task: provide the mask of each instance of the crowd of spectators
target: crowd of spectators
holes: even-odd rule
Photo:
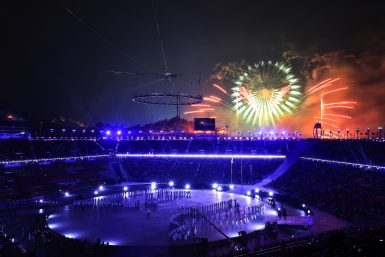
[[[254,253],[241,255],[244,256],[287,257],[296,257],[300,256],[305,257],[319,257],[330,256],[369,257],[367,256],[379,257],[385,255],[385,226],[379,226],[362,228],[358,227],[352,227],[326,232],[316,236],[311,236],[300,239],[295,239],[282,242],[275,247],[255,251]]]
[[[332,164],[315,162],[307,160],[300,160],[283,175],[268,185],[274,188],[292,198],[302,200],[320,208],[344,217],[355,219],[362,219],[370,217],[379,219],[383,219],[385,212],[385,174],[380,171],[375,171],[359,168],[355,168],[338,164]]]
[[[22,206],[25,200],[41,199],[50,196],[54,196],[59,194],[64,195],[64,192],[72,192],[80,188],[96,186],[104,182],[113,183],[117,181],[116,174],[111,168],[108,162],[101,160],[84,160],[84,161],[72,163],[63,163],[59,162],[48,165],[27,165],[14,169],[9,170],[6,172],[0,172],[0,208],[13,207]]]
[[[46,164],[31,164],[0,170],[0,209],[22,206],[23,201],[75,191],[88,186],[91,190],[104,183],[114,183],[122,179],[130,181],[167,183],[172,180],[179,186],[189,183],[194,188],[206,188],[213,183],[224,184],[255,184],[281,165],[284,160],[280,159],[247,160],[215,159],[136,158],[117,159],[110,158],[69,162],[54,162]],[[385,165],[385,143],[362,140],[306,140],[294,141],[276,140],[217,140],[213,138],[199,140],[98,140],[37,140],[16,139],[0,141],[0,160],[17,160],[37,158],[48,158],[115,153],[163,153],[232,154],[281,154],[289,156],[300,145],[303,150],[300,156],[368,164]],[[362,223],[383,221],[385,214],[385,174],[380,171],[368,170],[363,168],[299,159],[288,171],[268,185],[291,198],[299,200],[342,217]],[[366,229],[352,228],[330,232],[317,236],[306,238],[306,244],[290,247],[290,242],[283,242],[277,251],[263,252],[261,256],[378,256],[384,256],[384,225]],[[53,256],[69,256],[73,253],[82,253],[87,256],[97,253],[103,253],[106,248],[101,242],[89,242],[70,239],[55,233],[41,225],[33,234],[33,242],[36,252],[43,251]],[[4,253],[14,256],[27,256],[3,235],[0,239],[0,256]]]
[[[177,153],[181,154],[188,153],[217,154],[280,154],[284,155],[288,153],[289,149],[289,145],[293,142],[282,140],[275,141],[271,140],[228,140],[211,138],[213,139],[176,140],[124,140],[120,141],[116,151],[120,153]]]
[[[102,154],[106,153],[97,143],[96,141],[90,140],[38,140],[16,139],[9,139],[7,140],[0,140],[0,160],[15,160],[32,159],[51,158],[62,157],[81,156]]]
[[[222,159],[176,159],[172,158],[168,159],[164,158],[128,158],[121,160],[123,171],[127,173],[130,181],[152,181],[168,183],[171,180],[180,183],[191,183],[195,188],[200,187],[210,187],[211,183],[228,184],[254,184],[264,178],[268,173],[272,172],[282,163],[282,159],[264,159],[256,160]]]
[[[351,139],[353,140],[305,140],[297,143],[302,143],[306,146],[302,156],[323,159],[333,160],[366,164],[370,164],[381,165],[385,166],[385,143],[377,141],[363,140],[365,139],[359,140]]]

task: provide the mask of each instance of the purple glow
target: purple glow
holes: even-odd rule
[[[59,161],[78,160],[88,159],[97,158],[102,158],[109,157],[111,156],[106,154],[104,155],[92,155],[80,156],[66,157],[46,158],[35,159],[15,160],[5,161],[1,161],[0,164],[6,165],[11,164],[24,163],[28,163],[32,162],[35,163],[53,161]]]
[[[356,168],[361,168],[378,169],[385,170],[385,166],[381,166],[364,164],[349,162],[337,161],[331,160],[321,159],[306,157],[300,157],[300,159],[319,162],[331,164],[339,164],[343,165],[352,166]]]
[[[232,155],[226,154],[130,154],[126,153],[128,154],[117,154],[116,156],[119,158],[173,158],[177,158],[198,159],[284,159],[287,157],[284,155],[248,155],[236,154]]]

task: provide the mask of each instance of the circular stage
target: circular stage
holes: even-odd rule
[[[100,196],[84,200],[62,207],[55,213],[49,216],[47,222],[51,229],[68,237],[93,241],[99,239],[112,245],[141,246],[162,246],[186,244],[194,243],[194,238],[206,238],[210,241],[225,239],[224,235],[220,233],[218,229],[229,237],[237,237],[239,231],[251,232],[264,228],[266,221],[277,221],[277,213],[274,208],[261,200],[242,195],[225,192],[218,192],[214,190],[171,190],[162,189],[155,191],[142,191],[128,192],[104,196]]]

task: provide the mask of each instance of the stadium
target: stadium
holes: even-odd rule
[[[361,239],[367,244],[381,244],[383,228],[382,224],[385,207],[383,200],[384,170],[384,144],[382,136],[354,139],[305,139],[286,136],[277,138],[239,137],[211,135],[204,136],[173,134],[154,136],[155,132],[132,132],[117,130],[100,131],[91,137],[82,131],[63,133],[60,128],[60,135],[36,137],[7,138],[1,141],[2,197],[2,223],[5,240],[9,239],[28,253],[32,249],[50,253],[56,256],[98,254],[115,256],[170,255],[197,256],[240,255],[286,256],[304,251],[316,252],[326,247],[338,233],[344,242]],[[335,249],[353,254],[354,250],[342,244]],[[374,248],[362,248],[369,253]],[[277,244],[286,246],[282,250]]]
[[[4,11],[5,39],[1,41],[2,65],[0,104],[0,257],[65,257],[70,256],[91,257],[195,257],[262,256],[266,257],[331,256],[374,257],[385,256],[385,139],[384,124],[385,75],[384,21],[383,8],[367,4],[298,3],[238,1],[198,1],[147,0],[143,1],[81,2],[7,4]]]

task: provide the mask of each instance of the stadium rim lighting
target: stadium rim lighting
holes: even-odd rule
[[[343,165],[352,166],[358,168],[367,168],[372,169],[385,170],[385,166],[381,166],[364,164],[349,162],[337,161],[324,159],[320,159],[307,157],[300,157],[300,159],[304,160],[320,162],[331,164],[339,164]]]
[[[233,154],[235,155],[226,154],[220,155],[222,154],[116,154],[116,157],[121,158],[175,158],[198,159],[284,159],[287,157],[284,155],[255,155]]]

